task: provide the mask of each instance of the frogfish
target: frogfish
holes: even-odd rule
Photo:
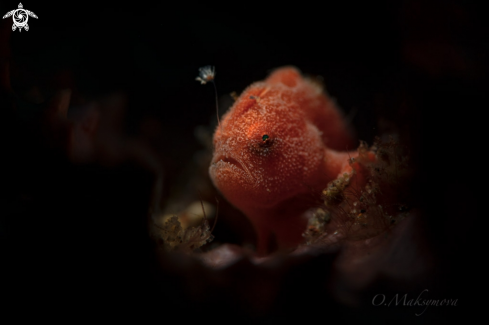
[[[214,151],[209,171],[212,181],[228,201],[244,213],[251,222],[257,234],[257,254],[265,254],[272,249],[286,249],[295,247],[303,241],[302,234],[307,226],[306,212],[323,189],[333,180],[353,170],[349,160],[359,155],[357,151],[347,151],[355,148],[355,141],[349,126],[340,110],[317,81],[302,76],[299,70],[294,67],[287,66],[275,70],[263,81],[253,83],[245,89],[222,119],[213,136]]]

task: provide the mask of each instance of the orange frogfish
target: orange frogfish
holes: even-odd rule
[[[253,225],[257,234],[257,250],[259,254],[268,253],[272,247],[280,249],[292,248],[303,242],[302,234],[307,226],[307,219],[304,215],[330,181],[352,170],[349,159],[358,156],[358,151],[346,151],[355,148],[353,137],[340,111],[317,82],[301,76],[300,72],[294,67],[284,67],[276,70],[264,81],[253,83],[240,96],[222,119],[214,134],[214,152],[209,172],[212,180],[215,185],[229,201],[247,216]]]

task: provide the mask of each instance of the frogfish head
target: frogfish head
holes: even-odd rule
[[[265,81],[254,83],[245,90],[225,115],[216,129],[213,140],[214,144],[214,151],[209,173],[214,184],[233,205],[243,210],[247,207],[265,208],[274,206],[300,193],[309,191],[319,172],[324,155],[324,145],[321,137],[321,133],[315,125],[309,121],[302,106],[307,104],[310,96],[317,96],[317,90],[313,84],[302,78],[300,74],[295,68],[288,67],[277,70]]]

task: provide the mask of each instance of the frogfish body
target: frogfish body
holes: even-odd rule
[[[347,160],[359,154],[355,151],[345,151],[355,147],[353,137],[341,113],[334,103],[317,83],[301,76],[300,72],[294,67],[284,67],[276,70],[264,81],[254,83],[247,88],[223,117],[214,134],[214,151],[210,169],[210,175],[213,182],[226,198],[249,218],[257,233],[257,250],[259,254],[266,254],[273,246],[280,249],[292,248],[300,243],[307,224],[304,212],[308,210],[328,183],[352,168]]]

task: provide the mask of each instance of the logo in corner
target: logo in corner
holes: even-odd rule
[[[14,31],[18,28],[20,33],[23,27],[27,32],[29,29],[29,27],[27,23],[28,21],[28,17],[30,16],[37,19],[38,17],[31,11],[23,9],[23,7],[22,3],[19,3],[18,8],[9,12],[3,16],[3,19],[12,16],[13,20],[12,31]]]

